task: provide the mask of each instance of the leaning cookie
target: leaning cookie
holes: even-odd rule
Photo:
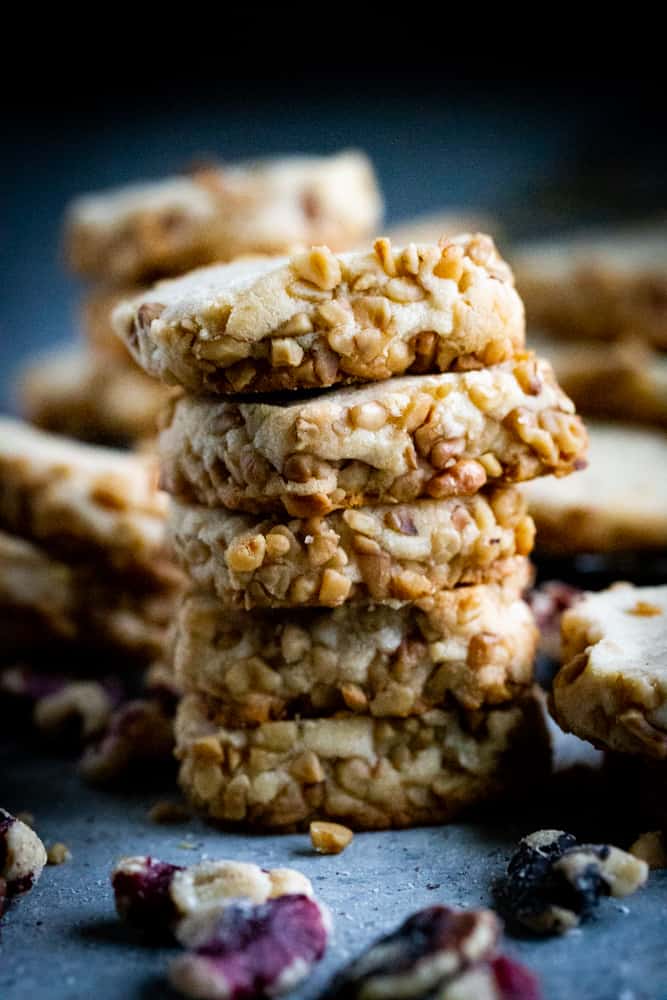
[[[171,503],[170,536],[175,556],[199,588],[216,593],[225,607],[250,608],[255,607],[336,606],[345,602],[393,602],[412,601],[455,586],[499,580],[512,571],[511,557],[530,554],[535,530],[521,491],[515,486],[469,497],[438,501],[426,500],[404,505],[381,505],[333,512],[325,517],[295,519],[237,514],[220,509]]]
[[[125,445],[155,437],[159,412],[174,392],[148,376],[137,367],[120,343],[115,339],[123,356],[111,355],[109,350],[89,349],[76,345],[63,347],[31,362],[22,372],[19,389],[19,403],[24,416],[33,424],[45,430],[100,444]]]
[[[128,283],[176,274],[201,265],[250,253],[287,253],[293,246],[324,242],[341,250],[355,245],[375,230],[383,209],[372,166],[362,152],[348,151],[327,157],[291,157],[261,160],[252,163],[202,168],[188,175],[139,184],[78,198],[71,205],[66,219],[65,248],[70,267],[78,274],[103,281]]]
[[[160,440],[163,486],[174,495],[209,506],[256,512],[285,509],[293,517],[311,517],[336,509],[375,503],[409,502],[424,497],[439,499],[476,493],[485,485],[520,481],[550,473],[565,475],[584,464],[587,434],[571,403],[556,384],[550,365],[525,354],[518,359],[485,370],[407,377],[369,386],[344,389],[284,402],[220,400],[187,396],[177,400],[165,418]]]
[[[489,237],[464,235],[440,244],[409,245],[394,250],[387,239],[376,240],[373,249],[336,255],[325,245],[302,251],[289,258],[246,260],[198,271],[159,285],[116,307],[113,317],[115,329],[144,370],[171,385],[178,384],[194,392],[229,393],[267,392],[381,380],[408,372],[437,372],[456,367],[480,367],[510,359],[524,345],[524,314],[510,271]]]
[[[167,497],[158,489],[156,461],[152,456],[131,454],[107,448],[89,446],[38,430],[17,420],[0,417],[0,529],[35,543],[68,562],[83,559],[95,559],[117,571],[128,570],[151,577],[168,571],[169,565],[165,535]]]
[[[191,693],[182,700],[176,722],[177,754],[181,761],[180,781],[185,792],[197,807],[217,821],[275,828],[302,826],[314,818],[332,818],[357,829],[378,829],[450,821],[466,807],[486,802],[519,787],[525,792],[531,781],[543,779],[548,772],[550,753],[540,705],[530,698],[501,707],[468,713],[459,710],[433,710],[420,717],[401,720],[351,716],[265,723],[256,728],[228,729],[218,722],[216,701]]]
[[[620,419],[667,427],[667,356],[636,339],[620,341],[606,342],[591,338],[571,340],[529,334],[530,347],[552,364],[559,383],[581,413],[616,420]]]
[[[609,340],[629,335],[660,348],[667,348],[667,325],[665,321],[665,302],[667,298],[667,227],[661,225],[578,234],[568,238],[524,246],[513,258],[518,287],[525,303],[529,324],[567,338],[595,337]]]
[[[537,531],[537,548],[541,553],[566,556],[584,552],[606,553],[624,551],[659,549],[667,545],[667,436],[664,432],[625,424],[587,421],[589,436],[588,467],[564,482],[546,478],[528,483],[524,488]]]
[[[563,667],[554,680],[553,702],[556,718],[563,727],[602,748],[662,759],[667,758],[667,586],[636,588],[628,584],[618,584],[605,591],[585,595],[562,619]]]
[[[315,609],[276,613],[269,611],[228,613],[213,596],[194,594],[185,599],[179,613],[174,653],[177,681],[183,688],[219,699],[216,717],[228,726],[251,725],[296,716],[325,716],[344,711],[381,717],[409,717],[458,702],[468,709],[505,702],[531,685],[537,634],[532,613],[519,594],[530,576],[526,561],[503,585],[486,584],[443,591],[414,605],[365,607],[346,605],[335,610]]]
[[[101,562],[81,562],[70,564],[32,543],[0,531],[0,642],[3,656],[38,654],[46,656],[56,648],[63,654],[71,649],[123,654],[123,666],[148,663],[166,654],[168,647],[167,631],[176,609],[181,592],[181,575],[166,564],[164,572],[156,572],[152,579],[113,572]]]

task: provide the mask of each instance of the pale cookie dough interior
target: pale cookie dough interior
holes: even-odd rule
[[[552,554],[567,555],[582,552],[603,552],[659,548],[667,545],[667,434],[657,430],[643,429],[627,425],[587,421],[589,448],[587,468],[564,481],[548,478],[535,480],[524,487],[537,530],[536,541],[539,550]]]
[[[535,527],[526,513],[525,500],[516,486],[467,497],[441,501],[425,500],[407,505],[381,505],[333,512],[326,516],[301,519],[267,518],[172,502],[169,533],[176,558],[198,587],[216,593],[225,607],[294,606],[321,605],[334,607],[345,602],[401,602],[414,600],[450,587],[499,579],[508,572],[504,564],[514,556],[531,553]]]
[[[249,253],[285,253],[293,246],[324,242],[342,250],[369,236],[376,228],[382,213],[382,202],[370,161],[362,152],[348,151],[327,157],[289,157],[195,170],[192,174],[133,185],[75,199],[66,218],[65,244],[70,266],[83,276],[123,283],[183,272],[196,266]]]
[[[178,682],[186,689],[218,698],[217,715],[231,726],[246,726],[286,717],[328,715],[343,711],[386,717],[406,717],[449,705],[454,699],[469,709],[507,701],[531,684],[537,633],[532,615],[520,594],[530,575],[525,561],[505,583],[457,588],[398,608],[382,605],[284,611],[227,612],[214,597],[195,593],[186,598],[179,612],[174,655]]]
[[[549,767],[549,747],[540,704],[529,698],[501,707],[470,713],[434,710],[418,718],[388,720],[357,716],[267,723],[253,729],[227,729],[217,724],[215,703],[191,693],[181,701],[176,721],[177,755],[181,761],[180,782],[193,803],[217,821],[280,828],[302,826],[314,818],[337,819],[356,829],[377,829],[450,821],[465,807],[490,800],[511,789],[521,788],[524,795],[531,783],[545,777]]]
[[[166,416],[160,439],[163,487],[173,494],[209,506],[256,512],[284,508],[295,517],[318,515],[339,507],[351,507],[378,502],[406,502],[425,497],[437,499],[477,493],[485,484],[520,481],[551,472],[563,476],[583,464],[587,436],[570,400],[559,390],[549,364],[524,354],[513,361],[484,370],[406,377],[368,386],[333,391],[292,401],[250,402],[183,396]]]
[[[556,716],[560,723],[579,736],[607,749],[665,759],[667,755],[667,586],[637,588],[629,584],[618,584],[605,591],[587,595],[562,617],[563,667],[554,681],[554,702]]]
[[[509,359],[524,345],[524,315],[510,269],[498,254],[489,237],[464,235],[436,244],[392,248],[388,239],[378,239],[370,250],[337,255],[323,245],[296,254],[290,258],[245,260],[200,270],[157,286],[117,307],[112,317],[115,328],[139,364],[151,375],[194,391],[225,392],[263,392],[383,379],[407,372],[445,371],[454,367],[480,367]]]

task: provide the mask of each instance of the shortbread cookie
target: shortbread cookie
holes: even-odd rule
[[[377,503],[409,502],[424,497],[439,499],[476,493],[486,484],[521,481],[552,472],[563,476],[583,464],[587,436],[570,400],[558,388],[549,365],[530,355],[486,370],[395,379],[377,385],[341,390],[287,402],[250,402],[187,397],[178,400],[166,418],[160,439],[163,485],[172,494],[210,506],[258,512],[285,508],[291,516],[310,517],[338,508]]]
[[[530,698],[501,707],[467,714],[461,710],[433,710],[418,718],[388,720],[359,716],[265,723],[256,728],[226,729],[217,718],[217,702],[192,693],[182,700],[176,720],[177,755],[181,761],[180,783],[192,802],[215,820],[278,828],[302,826],[315,817],[337,819],[356,829],[378,829],[450,821],[465,807],[492,799],[510,788],[527,788],[531,781],[546,776],[549,754],[541,707]]]
[[[144,664],[166,654],[168,646],[167,631],[176,610],[181,591],[180,580],[175,574],[168,575],[149,586],[147,581],[109,572],[108,567],[95,563],[69,564],[52,556],[36,545],[0,531],[0,656],[28,655],[34,652],[48,653],[49,648],[75,645],[80,649],[122,652],[126,666],[127,656]]]
[[[667,356],[636,340],[605,342],[591,338],[575,341],[530,334],[530,347],[551,362],[560,385],[583,414],[667,426]]]
[[[659,548],[667,545],[667,436],[661,431],[636,428],[628,425],[587,422],[590,444],[587,469],[564,482],[551,479],[536,480],[525,487],[530,509],[537,528],[537,546],[540,551],[555,555],[570,555],[582,552],[605,552]]]
[[[220,393],[262,392],[381,380],[407,372],[446,371],[453,367],[479,367],[505,361],[524,345],[524,315],[510,269],[497,253],[489,236],[461,236],[442,244],[427,244],[394,250],[387,239],[378,239],[371,250],[336,255],[324,245],[300,252],[289,258],[245,260],[200,270],[158,285],[117,307],[112,317],[115,329],[145,371],[170,384],[179,384],[192,391]]]
[[[319,609],[284,612],[226,612],[212,595],[192,594],[181,605],[176,632],[175,657],[177,680],[185,688],[219,699],[218,718],[229,726],[246,726],[294,716],[324,716],[344,711],[378,716],[407,717],[450,705],[454,700],[470,709],[506,701],[531,684],[537,633],[531,611],[519,595],[528,575],[526,568],[505,584],[462,587],[403,607],[346,605],[333,611]]]
[[[114,571],[128,570],[152,576],[166,572],[169,564],[166,551],[165,528],[168,498],[157,488],[156,462],[152,456],[134,454],[85,445],[39,431],[17,420],[0,417],[0,529],[34,542],[67,562],[85,559],[113,567]]]
[[[301,519],[266,518],[174,502],[171,509],[170,536],[175,556],[198,587],[216,593],[226,608],[321,606],[335,607],[347,601],[357,603],[411,601],[454,586],[498,580],[507,575],[510,557],[531,553],[535,527],[526,513],[525,499],[517,486],[468,497],[441,501],[425,500],[405,505],[383,505],[333,512],[326,516]]]
[[[100,280],[128,283],[157,276],[177,274],[197,266],[250,253],[286,253],[292,246],[324,242],[340,250],[353,246],[377,230],[382,204],[372,167],[363,153],[349,151],[327,157],[292,157],[200,169],[188,175],[135,185],[79,198],[71,205],[66,222],[65,246],[71,268],[79,274]]]
[[[23,372],[20,389],[20,400],[23,413],[30,422],[44,429],[95,443],[124,444],[155,437],[159,411],[174,392],[148,376],[138,368],[121,345],[125,358],[109,357],[107,353],[75,346],[62,348],[31,363]]]
[[[563,727],[602,748],[663,759],[667,758],[667,586],[637,588],[629,584],[618,584],[605,591],[586,595],[562,617],[562,659],[564,666],[554,680],[553,701],[556,718]]]
[[[661,225],[637,229],[578,234],[570,238],[525,246],[513,259],[519,290],[524,300],[529,324],[564,337],[595,337],[609,339],[630,335],[662,348],[667,348],[667,226]]]

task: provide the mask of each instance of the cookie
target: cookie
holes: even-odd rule
[[[95,563],[70,564],[54,557],[35,544],[0,531],[0,643],[3,657],[53,654],[54,647],[64,652],[70,649],[123,653],[123,667],[130,657],[132,665],[148,663],[168,652],[167,632],[176,610],[180,591],[180,578],[165,576],[161,583],[156,579],[150,587],[145,580],[134,582],[130,578],[116,575]]]
[[[213,596],[194,593],[185,599],[179,613],[174,656],[177,680],[182,687],[219,699],[218,718],[229,726],[247,726],[295,716],[324,716],[346,711],[380,717],[417,715],[458,702],[469,710],[510,700],[531,684],[537,633],[532,614],[520,596],[522,584],[529,578],[526,562],[503,584],[462,587],[401,607],[377,605],[291,611],[227,612]]]
[[[605,591],[587,594],[562,616],[562,666],[554,681],[553,702],[556,718],[563,727],[605,749],[663,759],[667,758],[667,586],[637,588],[629,584],[617,584]]]
[[[605,342],[591,338],[576,341],[531,334],[529,338],[531,348],[551,362],[560,385],[573,401],[580,413],[612,419],[618,419],[667,426],[667,356],[636,340]]]
[[[180,782],[191,801],[216,821],[285,829],[303,825],[316,818],[332,818],[356,829],[379,829],[451,821],[466,807],[486,802],[520,786],[524,795],[531,782],[545,778],[549,768],[549,748],[540,703],[530,698],[500,707],[469,713],[459,709],[433,710],[417,718],[387,720],[353,715],[295,721],[268,722],[256,728],[227,729],[217,720],[217,702],[192,693],[182,700],[176,720],[177,756],[181,761]]]
[[[51,554],[68,562],[86,560],[152,579],[173,571],[167,554],[165,534],[167,498],[157,487],[157,471],[154,457],[86,445],[40,431],[22,422],[8,418],[0,418],[0,529],[38,544]]]
[[[587,469],[565,481],[535,480],[524,487],[537,530],[536,541],[538,550],[551,555],[571,555],[583,552],[607,553],[617,551],[660,548],[667,545],[667,436],[661,431],[637,428],[629,425],[587,421],[590,443]]]
[[[524,480],[552,472],[562,476],[581,466],[586,450],[586,434],[571,402],[558,387],[549,364],[528,355],[482,371],[405,377],[380,384],[272,401],[245,401],[184,397],[165,416],[160,441],[163,487],[176,496],[208,506],[256,512],[285,509],[292,517],[311,517],[336,509],[376,503],[404,503],[427,497],[441,499],[477,493],[483,486]]]
[[[170,537],[175,557],[198,587],[217,594],[225,608],[320,606],[335,607],[347,601],[356,603],[411,601],[454,586],[503,579],[513,556],[530,554],[535,530],[519,487],[510,487],[468,497],[440,501],[426,500],[404,505],[383,505],[333,512],[326,516],[298,519],[254,516],[198,506],[186,506],[174,501],[171,506]]]
[[[23,414],[30,422],[43,429],[91,442],[122,445],[154,437],[159,413],[173,392],[142,372],[128,356],[124,359],[113,358],[103,352],[93,351],[75,345],[62,348],[31,363],[23,372],[20,389],[20,401]]]
[[[523,298],[529,323],[540,329],[568,338],[590,337],[612,339],[630,335],[662,349],[667,348],[667,321],[665,313],[667,298],[667,226],[658,225],[635,229],[576,234],[572,237],[525,246],[513,258],[518,288]]]
[[[411,245],[394,250],[387,239],[378,239],[371,250],[336,255],[324,245],[301,251],[288,258],[243,260],[199,270],[156,286],[117,307],[112,317],[115,329],[144,370],[171,385],[178,384],[193,392],[230,393],[269,392],[382,380],[402,373],[445,371],[453,367],[479,367],[505,361],[524,345],[524,315],[510,269],[497,253],[489,236],[461,236],[440,244]]]
[[[326,157],[291,157],[195,170],[192,174],[139,184],[79,198],[72,203],[66,220],[65,247],[70,266],[78,275],[104,281],[132,283],[162,275],[177,274],[197,266],[250,253],[274,254],[287,252],[293,246],[324,242],[339,249],[353,246],[375,231],[383,209],[372,166],[361,152],[349,151]]]

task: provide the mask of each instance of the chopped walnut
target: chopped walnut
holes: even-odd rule
[[[56,842],[49,847],[47,851],[47,864],[51,866],[60,865],[69,861],[72,857],[71,852],[67,845],[62,842]]]
[[[315,821],[310,824],[310,836],[313,847],[320,854],[339,854],[350,844],[353,838],[353,832],[348,827],[335,823],[320,821]]]
[[[632,608],[628,609],[628,614],[645,617],[652,617],[662,614],[662,609],[659,607],[646,601],[638,600]]]
[[[198,998],[234,1000],[263,996],[275,996],[292,990],[307,976],[311,967],[324,956],[329,932],[328,914],[315,900],[303,895],[285,895],[259,904],[246,899],[235,899],[223,911],[213,911],[183,921],[179,928],[178,939],[189,951],[171,963],[169,977],[172,986],[185,995]]]
[[[659,831],[652,831],[640,835],[629,849],[630,854],[646,863],[651,870],[667,868],[667,846],[663,832]]]
[[[561,831],[543,830],[524,838],[508,866],[506,878],[497,886],[497,899],[504,915],[515,925],[543,935],[564,933],[590,917],[603,896],[623,897],[634,892],[646,882],[648,871],[647,863],[615,847],[604,845],[578,844],[573,836]]]
[[[0,917],[13,898],[29,891],[38,880],[47,861],[47,855],[41,840],[33,830],[23,822],[4,810],[0,808]]]

